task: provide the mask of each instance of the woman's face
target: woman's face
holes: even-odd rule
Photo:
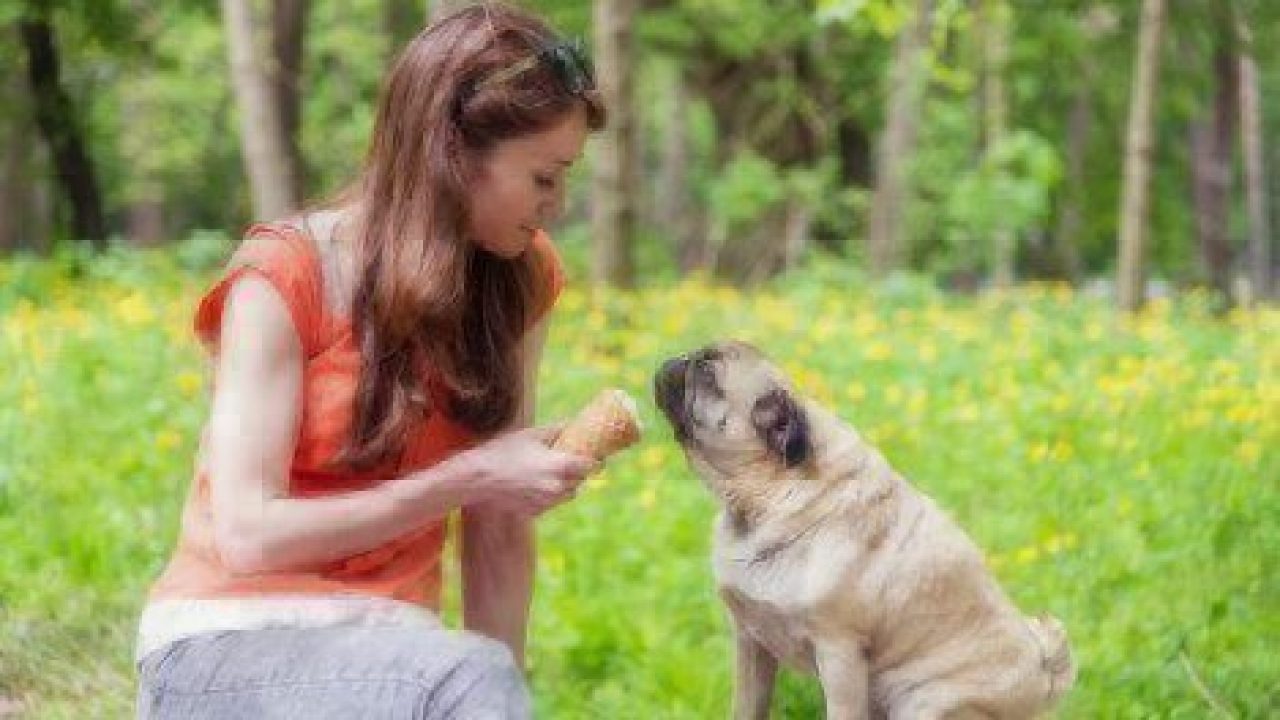
[[[510,259],[520,256],[530,245],[534,232],[555,220],[564,209],[566,173],[581,153],[587,133],[587,115],[581,108],[569,113],[556,125],[542,132],[499,142],[483,162],[479,179],[472,192],[470,204],[471,234],[479,247],[502,258]]]

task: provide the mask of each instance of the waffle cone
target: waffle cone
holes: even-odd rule
[[[639,441],[641,429],[635,402],[626,392],[619,389],[608,389],[601,392],[566,425],[552,445],[556,449],[601,460]]]

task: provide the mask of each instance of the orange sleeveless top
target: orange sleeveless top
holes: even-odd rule
[[[284,224],[252,226],[222,277],[199,300],[194,329],[212,358],[216,354],[224,301],[234,281],[252,272],[268,280],[285,302],[299,336],[304,354],[301,418],[296,448],[289,468],[289,497],[314,497],[369,488],[410,471],[426,468],[473,444],[478,437],[437,409],[409,441],[399,461],[367,472],[335,471],[325,467],[345,443],[352,419],[361,358],[349,320],[326,308],[320,262],[311,239],[301,230]],[[441,585],[441,557],[447,521],[435,521],[372,550],[313,569],[248,576],[230,573],[221,560],[214,541],[209,482],[201,451],[183,512],[179,540],[169,563],[151,589],[150,599],[199,598],[281,593],[364,593],[411,602],[438,610]],[[560,259],[545,232],[536,233],[531,251],[537,253],[551,289],[535,317],[548,311],[565,284]],[[445,407],[440,384],[428,381],[434,409]]]

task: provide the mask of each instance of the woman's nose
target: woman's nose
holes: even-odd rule
[[[556,221],[563,215],[565,208],[565,194],[562,192],[556,194],[554,198],[543,202],[539,208],[540,220],[544,223],[550,223]]]

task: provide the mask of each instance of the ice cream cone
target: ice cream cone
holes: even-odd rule
[[[637,442],[640,438],[641,426],[635,401],[624,390],[613,388],[602,391],[565,426],[553,444],[556,449],[601,460]]]

